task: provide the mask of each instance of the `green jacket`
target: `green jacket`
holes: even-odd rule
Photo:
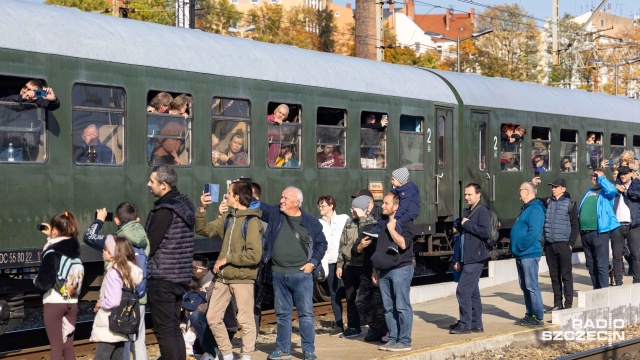
[[[338,259],[336,264],[337,268],[343,268],[345,264],[359,266],[363,266],[363,260],[362,255],[356,258],[351,256],[351,250],[356,241],[360,236],[360,232],[365,225],[376,224],[376,220],[370,215],[369,215],[363,220],[349,220],[345,225],[340,239]]]
[[[223,238],[222,250],[219,255],[219,259],[226,258],[227,263],[221,270],[217,277],[220,282],[228,284],[254,283],[257,275],[258,265],[262,256],[262,234],[261,211],[249,209],[243,210],[230,209],[225,215],[207,224],[206,219],[206,212],[196,212],[195,230],[197,234],[209,237],[218,237]],[[248,221],[247,225],[246,240],[242,236],[242,225],[247,215],[257,216]],[[227,217],[231,217],[229,226],[225,234],[224,223]]]

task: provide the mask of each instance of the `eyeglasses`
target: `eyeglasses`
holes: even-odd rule
[[[330,206],[328,205],[318,205],[317,207],[320,209],[328,208]]]

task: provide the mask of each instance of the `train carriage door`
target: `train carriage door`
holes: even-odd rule
[[[436,158],[434,164],[436,189],[434,199],[437,211],[437,216],[445,219],[454,215],[454,192],[456,189],[453,178],[453,169],[454,165],[453,158],[452,130],[453,114],[453,110],[449,108],[444,108],[436,107],[435,128],[434,138],[436,153]],[[447,220],[453,220],[452,218]]]
[[[476,182],[482,189],[482,197],[481,201],[488,206],[493,201],[494,181],[493,174],[489,173],[492,158],[497,158],[498,154],[498,141],[497,137],[491,138],[489,128],[489,113],[471,112],[471,124],[470,131],[466,131],[464,139],[466,139],[468,145],[466,158],[468,163],[469,175],[469,182]]]

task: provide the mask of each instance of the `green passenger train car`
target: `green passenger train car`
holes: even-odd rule
[[[262,201],[277,203],[285,186],[298,186],[304,193],[303,209],[319,215],[314,202],[321,195],[332,194],[338,201],[337,212],[348,213],[352,193],[367,187],[378,197],[391,189],[391,171],[406,165],[419,189],[421,206],[415,242],[417,276],[426,274],[438,262],[448,263],[452,254],[451,222],[462,214],[464,184],[476,181],[483,189],[483,202],[493,208],[500,218],[503,237],[493,256],[508,255],[508,230],[519,214],[518,184],[532,179],[534,165],[545,184],[562,175],[575,199],[590,187],[589,173],[604,160],[616,160],[625,149],[640,155],[640,101],[482,77],[383,63],[183,29],[82,12],[72,9],[6,0],[0,18],[0,98],[18,93],[29,80],[37,78],[53,89],[62,106],[54,111],[14,102],[0,101],[0,182],[3,190],[0,222],[0,305],[19,293],[33,291],[25,271],[38,267],[45,238],[35,227],[57,213],[68,210],[78,217],[82,233],[92,223],[96,208],[114,209],[122,201],[135,202],[143,222],[154,201],[146,186],[153,164],[174,163],[179,176],[178,189],[197,202],[205,184],[219,184],[222,195],[229,180],[246,177],[263,186]],[[196,238],[197,252],[215,254],[221,245],[218,239]],[[527,131],[517,142],[502,142],[503,128],[511,132],[520,125]],[[82,245],[82,260],[100,263],[100,253]],[[279,125],[272,115],[282,110],[287,119]],[[586,144],[586,135],[595,135],[597,142]],[[114,231],[116,226],[107,223],[104,232]],[[548,196],[551,192],[544,186],[539,195]]]

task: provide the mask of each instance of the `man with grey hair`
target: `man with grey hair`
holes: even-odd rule
[[[184,286],[190,282],[192,275],[192,264],[194,245],[195,206],[189,198],[177,190],[177,174],[171,166],[161,165],[153,168],[147,185],[152,195],[158,198],[148,216],[145,227],[150,245],[148,282],[148,300],[154,325],[154,329],[160,348],[162,359],[186,359],[186,354],[184,341],[180,327],[180,313],[184,291]]]
[[[99,163],[108,164],[113,163],[113,152],[109,147],[101,143],[99,137],[99,132],[98,127],[94,124],[89,124],[83,131],[82,137],[83,145],[77,148],[74,154],[74,160],[78,163]]]
[[[322,226],[318,219],[301,209],[303,193],[297,187],[287,187],[282,193],[279,206],[261,203],[262,219],[269,224],[265,236],[263,260],[271,266],[274,295],[274,305],[277,321],[276,349],[269,355],[268,359],[290,359],[292,316],[294,302],[297,309],[304,359],[316,359],[315,350],[315,321],[313,311],[313,280],[312,273],[316,266],[320,266],[327,248],[327,242],[322,230]]]
[[[539,326],[544,325],[543,318],[543,304],[538,279],[539,262],[542,255],[542,249],[541,238],[545,220],[545,208],[541,201],[536,198],[536,189],[534,184],[530,182],[523,182],[519,188],[519,196],[524,205],[520,214],[513,225],[510,234],[510,250],[515,259],[519,282],[524,295],[526,310],[524,318],[517,320],[514,324],[525,326]]]

